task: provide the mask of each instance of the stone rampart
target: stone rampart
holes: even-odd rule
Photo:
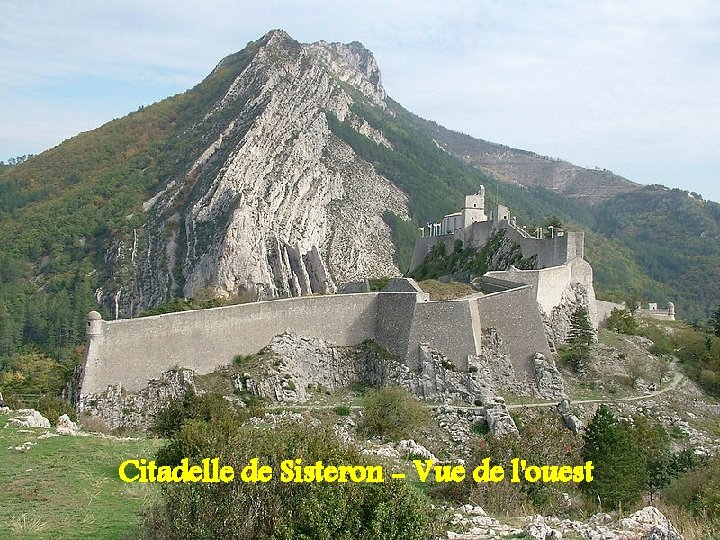
[[[500,352],[509,356],[519,382],[524,383],[530,383],[534,380],[533,361],[535,353],[541,353],[549,358],[551,354],[542,320],[539,313],[534,294],[530,286],[520,286],[512,290],[485,295],[476,299],[481,327],[485,333],[495,329],[501,339]]]
[[[486,326],[495,329],[500,336],[519,373],[527,373],[532,368],[532,358],[536,352],[549,353],[542,328],[542,322],[530,287],[514,284],[518,288],[485,296],[475,295],[454,301],[431,302],[412,280],[402,283],[398,280],[388,288],[404,292],[385,292],[312,296],[172,313],[137,319],[102,321],[96,311],[89,314],[86,355],[80,385],[80,395],[85,396],[105,391],[107,387],[120,383],[125,390],[137,391],[165,371],[179,367],[191,369],[200,374],[209,373],[219,366],[231,363],[236,355],[255,354],[270,342],[275,335],[285,332],[319,338],[340,346],[354,345],[371,338],[399,357],[412,369],[419,369],[419,346],[426,345],[440,352],[461,371],[468,370],[468,356],[480,355],[482,330]]]
[[[598,313],[598,306],[595,297],[593,282],[593,273],[591,265],[581,258],[575,258],[567,264],[536,270],[519,270],[514,267],[504,271],[495,271],[486,273],[484,277],[507,280],[528,285],[546,316],[550,316],[554,308],[562,304],[569,288],[574,284],[581,284],[587,292],[588,298],[588,310],[591,321],[596,328],[599,322]]]
[[[288,330],[299,335],[312,335],[340,345],[353,345],[376,336],[378,293],[303,297],[165,314],[150,317],[112,321],[100,321],[101,334],[89,337],[81,393],[86,394],[102,391],[109,385],[120,382],[127,390],[138,390],[146,386],[148,380],[173,367],[185,367],[202,374],[210,372],[217,366],[231,363],[236,355],[257,353],[278,333]]]
[[[524,257],[537,256],[537,268],[547,268],[563,265],[575,259],[584,257],[584,232],[567,232],[553,238],[536,238],[526,236],[504,219],[498,222],[488,221],[474,223],[460,234],[449,234],[438,236],[428,236],[417,239],[415,245],[410,269],[414,269],[422,263],[425,257],[436,243],[442,242],[446,244],[446,253],[451,253],[454,247],[454,242],[459,239],[464,239],[465,244],[480,248],[485,245],[496,229],[505,229],[507,238],[519,244]]]
[[[479,319],[467,302],[428,302],[428,296],[411,280],[395,280],[389,288],[404,292],[388,292],[313,296],[261,302],[209,309],[180,312],[136,319],[109,321],[90,319],[81,393],[88,394],[104,391],[108,385],[122,383],[123,388],[132,391],[143,388],[148,380],[173,367],[185,367],[202,374],[233,361],[234,357],[241,354],[254,354],[269,343],[276,334],[287,331],[295,334],[318,337],[340,346],[353,345],[368,339],[374,340],[401,358],[411,367],[417,367],[419,345],[425,343],[440,351],[461,370],[467,369],[467,356],[477,354],[480,346],[480,330],[472,325]]]

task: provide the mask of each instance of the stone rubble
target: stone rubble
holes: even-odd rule
[[[453,516],[452,523],[466,532],[447,531],[448,540],[488,540],[502,538],[524,538],[536,540],[561,540],[568,537],[590,540],[682,540],[682,536],[662,513],[655,507],[645,507],[626,518],[615,519],[608,514],[602,513],[591,516],[588,520],[583,522],[537,515],[529,517],[524,527],[505,524],[495,518],[487,517],[482,508],[465,505]]]

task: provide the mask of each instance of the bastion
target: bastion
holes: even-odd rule
[[[356,345],[366,340],[373,340],[397,356],[412,369],[419,369],[419,345],[428,345],[441,353],[461,371],[468,371],[469,357],[481,355],[483,330],[493,330],[502,336],[506,352],[516,365],[516,372],[528,380],[532,379],[532,361],[536,353],[551,354],[532,290],[527,284],[506,282],[499,292],[443,302],[431,301],[412,279],[393,278],[382,292],[375,292],[308,296],[165,314],[143,318],[106,321],[95,311],[88,313],[86,354],[80,375],[80,394],[85,396],[105,391],[108,386],[120,384],[124,390],[136,391],[145,387],[149,379],[156,378],[164,371],[177,367],[189,368],[202,375],[232,362],[235,356],[258,353],[276,335],[285,331],[321,338],[340,346]]]

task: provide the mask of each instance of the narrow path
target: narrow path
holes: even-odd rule
[[[652,399],[677,388],[682,381],[685,380],[685,376],[679,372],[675,371],[673,379],[669,385],[659,390],[642,395],[622,398],[604,399],[597,399],[575,400],[570,399],[571,404],[585,404],[606,403],[633,402]],[[507,405],[507,409],[513,409],[541,407],[549,407],[556,406],[557,402],[535,402],[535,403]]]
[[[672,381],[664,388],[642,395],[622,398],[602,399],[594,399],[576,400],[570,399],[570,403],[575,405],[586,404],[619,403],[640,401],[653,399],[675,389],[685,380],[685,376],[678,371],[674,371],[674,376]],[[347,407],[349,406],[340,404],[324,405],[311,405],[290,404],[286,405],[277,405],[267,406],[265,410],[286,410],[290,409],[313,410],[333,409],[337,407]],[[544,401],[521,404],[515,404],[507,405],[507,409],[540,408],[554,407],[558,405],[558,401]],[[461,405],[454,405],[453,408],[461,410],[475,409],[479,406]],[[438,405],[429,405],[426,407],[432,410],[448,406],[444,404]],[[365,407],[358,405],[350,405],[350,409],[362,409]],[[676,366],[678,359],[673,357],[672,366]]]

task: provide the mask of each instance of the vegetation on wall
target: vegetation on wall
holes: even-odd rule
[[[464,247],[461,240],[455,241],[452,253],[447,253],[445,242],[438,242],[431,249],[421,264],[411,272],[408,276],[420,281],[430,279],[436,279],[442,276],[452,276],[456,279],[470,280],[484,274],[488,271],[509,269],[512,265],[519,269],[536,269],[537,256],[524,258],[519,243],[506,238],[506,230],[500,228],[492,234],[485,245],[481,249],[470,246]]]

